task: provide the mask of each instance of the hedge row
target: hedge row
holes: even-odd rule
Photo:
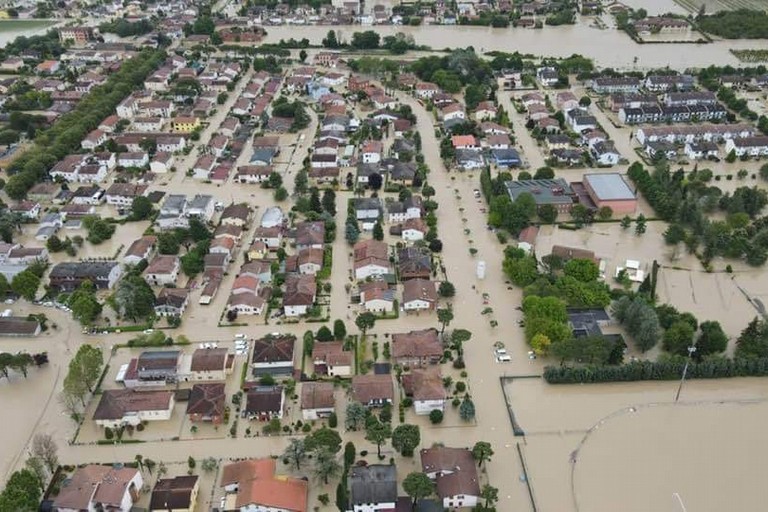
[[[641,361],[618,366],[603,366],[591,365],[579,367],[563,367],[547,366],[544,371],[544,379],[550,384],[595,383],[610,382],[620,382],[654,380],[673,380],[680,379],[686,362],[682,361],[659,362]],[[755,376],[768,376],[768,358],[751,358],[749,359],[719,359],[697,363],[691,363],[688,368],[687,379],[706,379]]]

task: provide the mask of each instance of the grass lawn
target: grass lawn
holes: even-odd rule
[[[55,22],[44,20],[0,20],[0,33],[7,32],[25,30],[34,30],[54,25]]]

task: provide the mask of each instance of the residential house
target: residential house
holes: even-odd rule
[[[64,512],[75,511],[109,510],[115,512],[130,512],[135,503],[139,501],[142,488],[144,484],[141,471],[135,468],[97,465],[91,464],[76,469],[73,474],[62,483],[61,488],[50,505],[51,510]]]
[[[388,245],[384,242],[373,240],[364,240],[356,243],[353,248],[354,262],[353,264],[356,280],[363,280],[373,276],[380,276],[388,273],[392,273],[391,263],[389,261],[389,250]]]
[[[327,382],[305,382],[301,384],[301,401],[300,405],[303,419],[306,421],[326,418],[332,414],[335,410],[334,387],[333,383]]]
[[[403,307],[406,312],[411,311],[432,310],[436,309],[438,298],[435,283],[427,279],[409,279],[403,283],[403,298],[402,303]]]
[[[189,371],[187,372],[188,380],[197,381],[225,381],[227,376],[233,372],[234,358],[226,348],[202,348],[194,351],[191,357]]]
[[[196,509],[199,490],[199,477],[196,475],[183,475],[172,478],[160,478],[155,485],[151,496],[149,508],[150,512],[192,512]]]
[[[400,235],[403,240],[413,242],[424,239],[429,230],[425,221],[420,218],[412,218],[407,220],[396,228],[399,230]]]
[[[285,283],[285,292],[283,298],[283,306],[286,317],[293,317],[306,315],[310,307],[313,306],[316,298],[317,286],[314,276],[308,275],[287,275]]]
[[[158,294],[154,306],[155,314],[160,317],[181,317],[184,313],[189,303],[190,290],[186,288],[175,288],[163,287]]]
[[[175,158],[173,154],[168,152],[157,152],[150,162],[150,171],[154,173],[164,173],[171,172],[175,164]]]
[[[282,245],[282,232],[281,228],[274,226],[276,227],[257,227],[254,233],[254,244],[260,242],[264,244],[267,250],[276,250]],[[249,251],[249,258],[254,259],[260,259],[266,255],[264,253],[252,254],[252,250],[256,248],[252,245]]]
[[[696,142],[686,143],[684,150],[687,157],[692,160],[709,159],[713,159],[718,157],[718,146],[712,142],[702,141],[700,142]]]
[[[296,249],[300,251],[307,249],[323,249],[325,238],[325,223],[321,221],[305,221],[298,224],[297,223],[295,237]]]
[[[262,183],[268,180],[273,171],[273,167],[266,165],[246,165],[244,166],[239,166],[235,175],[234,180],[239,183],[253,184]]]
[[[135,426],[145,421],[168,421],[171,417],[175,401],[173,392],[163,390],[141,391],[134,389],[111,389],[103,391],[98,405],[94,413],[93,418],[99,427],[119,428],[128,425]]]
[[[203,422],[218,425],[222,423],[226,404],[225,383],[206,383],[204,384],[196,384],[192,387],[187,405],[186,413],[192,423]]]
[[[62,291],[73,291],[79,287],[85,280],[90,281],[98,289],[112,289],[122,275],[122,270],[120,266],[117,262],[95,262],[64,262],[56,264],[51,270],[49,274],[50,286],[55,289]]]
[[[307,480],[285,476],[275,476],[276,461],[270,458],[245,460],[226,465],[222,469],[221,485],[225,491],[223,510],[265,511],[276,512],[308,512],[308,490],[309,484]]]
[[[423,473],[427,475],[435,484],[437,494],[445,508],[452,510],[458,508],[471,508],[477,506],[480,501],[480,487],[476,462],[471,451],[465,448],[451,448],[443,446],[435,446],[430,448],[421,450],[420,454]]]
[[[402,383],[406,396],[412,397],[415,411],[417,415],[428,415],[434,410],[443,411],[445,402],[447,397],[443,382],[439,365],[425,368],[413,368],[410,373],[402,375]]]
[[[425,248],[412,246],[401,249],[398,253],[398,275],[402,281],[406,281],[410,279],[429,279],[432,272],[432,266],[431,253]]]
[[[161,286],[174,285],[178,276],[180,269],[180,261],[178,257],[174,255],[157,255],[149,264],[143,273],[144,278],[151,286]]]
[[[620,156],[614,145],[613,141],[607,140],[598,142],[592,145],[590,151],[596,163],[602,166],[609,166],[618,165],[620,158]]]
[[[600,77],[594,79],[592,82],[591,87],[594,92],[598,94],[625,93],[636,93],[640,90],[642,83],[640,79],[633,77]]]
[[[362,197],[364,198],[353,198],[353,204],[355,211],[356,219],[364,223],[369,222],[371,225],[371,229],[375,221],[380,217],[382,210],[381,202],[379,198],[372,197],[368,198]]]
[[[283,417],[285,406],[285,394],[282,386],[256,386],[247,390],[245,398],[245,406],[243,410],[243,416],[249,420],[268,421],[275,418],[280,419]]]
[[[459,150],[465,149],[478,150],[480,149],[480,145],[477,141],[473,135],[455,135],[451,137],[451,142],[454,149]]]
[[[355,375],[352,379],[352,396],[354,400],[368,407],[381,407],[387,404],[393,404],[394,396],[394,388],[391,374],[367,374],[365,375]]]
[[[293,374],[294,370],[294,347],[296,340],[295,336],[289,335],[268,335],[255,341],[253,351],[252,360],[252,373],[255,378],[268,374],[274,376],[289,376]]]
[[[582,108],[576,108],[566,112],[566,121],[575,132],[580,133],[586,130],[595,130],[597,127],[597,120],[589,114],[587,110]]]
[[[361,149],[361,159],[364,164],[373,164],[377,163],[381,161],[381,156],[383,152],[383,145],[381,141],[371,140],[364,143]]]
[[[352,466],[349,471],[348,481],[349,489],[348,512],[371,512],[395,510],[398,494],[396,467],[394,464],[372,464],[364,466]]]
[[[365,311],[376,313],[391,313],[395,307],[395,290],[390,288],[386,282],[381,280],[375,280],[373,281],[361,283],[359,287],[360,295],[360,301]]]
[[[429,364],[438,364],[443,354],[443,347],[438,338],[438,332],[434,329],[424,329],[426,330],[412,331],[405,333],[392,334],[392,355],[396,363],[402,366],[425,366]]]
[[[126,208],[131,206],[135,197],[144,196],[148,187],[145,185],[140,185],[128,183],[114,183],[106,190],[106,203],[112,206]]]
[[[555,86],[559,81],[559,76],[557,72],[554,68],[550,67],[542,67],[537,69],[536,73],[536,77],[540,84],[544,87],[550,88]]]
[[[223,225],[230,225],[240,227],[242,227],[246,225],[250,217],[250,207],[245,203],[240,203],[238,204],[231,204],[224,208],[221,215],[220,224]]]
[[[297,269],[300,274],[312,275],[313,276],[319,272],[323,268],[324,254],[323,249],[311,248],[307,248],[299,251],[297,255]]]
[[[313,370],[316,375],[333,377],[338,376],[346,377],[352,375],[352,352],[343,350],[343,342],[320,342],[314,344],[312,353],[313,365]]]

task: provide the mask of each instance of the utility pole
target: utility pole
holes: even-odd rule
[[[696,348],[693,344],[687,348],[688,352],[688,357],[684,366],[682,374],[681,379],[675,398],[675,402],[678,402],[681,391],[687,374],[688,367],[692,357],[693,353],[695,353]]]

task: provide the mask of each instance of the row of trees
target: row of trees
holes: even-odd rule
[[[101,376],[103,365],[103,354],[101,349],[87,344],[83,344],[69,363],[68,371],[63,382],[63,389],[59,397],[61,402],[75,421],[79,421],[81,415],[87,403],[87,396],[94,392]]]
[[[123,63],[119,71],[110,75],[105,84],[94,89],[81,101],[73,111],[60,117],[52,127],[37,135],[35,146],[14,160],[8,170],[11,175],[5,188],[6,193],[13,199],[22,199],[33,185],[46,177],[48,170],[58,161],[79,148],[81,140],[91,131],[96,128],[103,119],[114,112],[115,107],[136,87],[141,87],[146,77],[162,63],[166,56],[164,51],[156,50],[145,50],[135,57]]]
[[[652,174],[636,161],[628,170],[628,175],[651,205],[658,216],[672,224],[665,235],[665,239],[671,246],[683,242],[690,253],[696,253],[703,246],[700,254],[706,265],[713,257],[744,258],[749,265],[760,266],[768,259],[768,217],[757,217],[768,202],[768,193],[756,187],[739,187],[731,194],[723,194],[719,188],[707,185],[713,173],[695,170],[686,176],[682,168],[672,173],[664,161],[657,164]],[[711,220],[707,215],[719,209],[727,214],[726,220]]]

